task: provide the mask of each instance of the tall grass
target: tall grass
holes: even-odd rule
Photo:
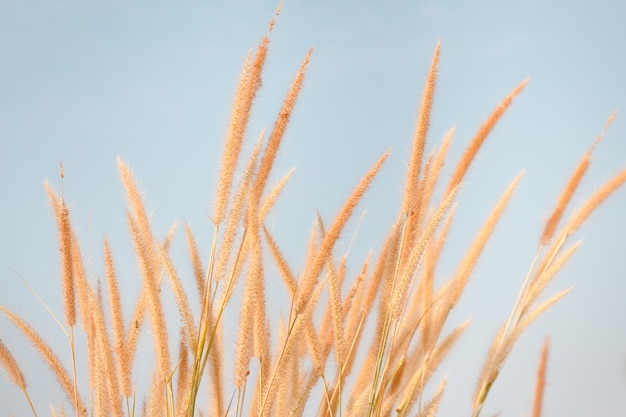
[[[89,277],[63,194],[45,185],[59,230],[61,281],[64,297],[64,320],[58,322],[67,335],[72,357],[60,358],[32,325],[4,307],[0,309],[37,350],[54,375],[66,397],[60,408],[51,407],[53,415],[100,416],[296,416],[315,413],[319,416],[434,416],[444,395],[446,382],[432,379],[469,324],[469,320],[449,330],[448,318],[462,296],[477,262],[522,178],[521,173],[511,180],[451,276],[437,280],[440,255],[447,242],[460,188],[486,138],[527,84],[526,79],[510,91],[481,126],[447,179],[441,175],[454,132],[450,131],[433,151],[426,153],[431,110],[435,96],[440,45],[436,46],[428,73],[397,214],[378,253],[366,257],[356,277],[347,273],[345,254],[338,254],[336,246],[354,212],[387,160],[389,150],[373,162],[330,222],[317,218],[310,235],[304,267],[296,272],[281,251],[281,245],[264,222],[292,173],[270,186],[268,179],[299,95],[312,51],[306,52],[269,134],[261,133],[256,146],[247,155],[242,152],[250,115],[261,81],[274,20],[257,48],[247,56],[241,72],[226,136],[212,215],[214,233],[210,249],[203,255],[189,226],[184,227],[194,276],[179,276],[168,249],[175,229],[162,241],[155,236],[134,176],[124,161],[118,160],[119,171],[128,199],[127,221],[143,284],[130,315],[123,315],[121,299],[123,290],[116,274],[113,248],[104,240],[105,287],[97,277]],[[547,286],[580,245],[570,237],[600,205],[626,181],[626,169],[614,175],[576,210],[570,209],[572,198],[589,166],[591,154],[600,137],[581,159],[547,221],[517,300],[491,344],[477,381],[470,414],[478,417],[508,357],[523,331],[570,290],[545,295]],[[146,397],[136,398],[138,373],[147,371],[137,366],[137,340],[143,328],[152,338],[154,361]],[[289,297],[281,301],[288,315],[276,317],[269,313],[266,286],[270,262],[275,264]],[[13,354],[0,342],[0,362],[13,383],[22,391],[34,415],[45,414],[31,403],[26,378]],[[238,306],[238,325],[234,351],[224,343],[225,314],[233,312],[231,306]],[[546,342],[540,363],[533,415],[540,416],[548,350]],[[178,312],[166,310],[163,299],[166,290],[172,293]],[[78,367],[75,352],[85,352],[87,367]],[[172,326],[171,316],[177,314],[178,326]]]

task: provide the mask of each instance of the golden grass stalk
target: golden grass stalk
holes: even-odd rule
[[[434,282],[435,278],[435,270],[451,225],[455,210],[455,205],[450,210],[435,242],[429,246],[425,258],[425,265],[424,272],[420,281],[422,297],[422,306],[424,313],[419,326],[421,331],[420,340],[424,349],[434,344],[434,338],[437,331],[435,324],[436,320],[436,312],[433,308],[436,302],[442,298],[435,298]]]
[[[26,380],[24,377],[23,373],[11,353],[0,338],[0,363],[7,373],[12,382],[21,389],[25,396],[31,410],[34,416],[37,417],[37,415],[34,406],[28,393]]]
[[[268,34],[261,40],[250,68],[250,53],[246,60],[240,78],[234,103],[222,160],[222,166],[218,183],[213,222],[218,225],[222,222],[225,216],[232,180],[239,156],[252,105],[255,97],[262,84],[261,75],[267,54],[269,42],[269,35],[273,29],[276,17],[281,13],[282,1],[277,8],[268,28]]]
[[[259,221],[263,221],[267,216],[277,200],[296,168],[292,168],[286,173],[272,189],[268,194],[262,203],[259,210]]]
[[[412,211],[414,203],[419,196],[417,192],[418,184],[421,173],[421,167],[426,140],[430,123],[430,115],[432,107],[435,89],[437,73],[437,68],[440,51],[440,42],[438,42],[433,55],[429,73],[425,85],[417,123],[413,141],[413,147],[411,152],[402,206],[402,213],[407,214]]]
[[[202,297],[205,292],[204,283],[204,271],[196,241],[190,228],[188,224],[189,223],[185,223],[185,228],[186,242],[192,266],[193,272],[200,301],[202,301]]]
[[[251,283],[253,287],[253,313],[252,317],[254,330],[253,337],[254,354],[261,362],[261,369],[262,373],[269,370],[263,367],[269,366],[269,355],[267,341],[269,339],[266,312],[265,276],[262,258],[263,258],[259,225],[259,218],[258,207],[252,201],[249,207],[250,213],[249,233],[251,244],[251,258],[249,275],[252,279]],[[265,374],[263,379],[266,380],[267,374]]]
[[[184,416],[186,411],[187,402],[184,400],[189,397],[190,381],[188,357],[188,347],[185,332],[181,328],[181,332],[179,348],[179,359],[176,368],[178,372],[177,389],[176,398],[177,396],[176,416]]]
[[[417,368],[415,372],[406,374],[409,379],[407,383],[400,385],[404,388],[399,399],[399,404],[397,411],[397,416],[406,416],[418,399],[424,387],[427,382],[470,324],[471,320],[467,320],[458,326],[435,347],[431,354],[421,359],[421,350],[418,346],[412,355],[407,358],[405,363],[410,364],[416,364],[422,362],[421,368]]]
[[[146,292],[145,288],[142,288],[136,302],[133,314],[129,323],[126,341],[128,360],[128,365],[132,370],[132,365],[134,361],[134,357],[137,349],[137,344],[143,324],[146,310]]]
[[[445,377],[440,384],[436,392],[433,396],[422,408],[417,416],[418,417],[433,417],[436,415],[447,381],[447,377]]]
[[[600,205],[620,187],[626,182],[626,168],[614,176],[597,190],[592,196],[588,198],[584,205],[576,212],[572,216],[564,229],[570,234],[574,233]]]
[[[260,242],[257,238],[258,229],[256,201],[252,200],[250,204],[248,216],[248,224],[251,229],[255,229],[257,233],[253,230],[249,231],[251,236],[250,241],[253,248],[250,269],[247,274],[242,302],[240,318],[239,321],[235,364],[235,384],[238,389],[241,389],[246,377],[250,373],[248,368],[250,360],[254,354],[256,334],[255,329],[255,318],[258,311],[256,307],[257,303],[264,303],[263,282]]]
[[[262,140],[265,132],[261,132],[256,145],[249,158],[244,171],[237,191],[233,199],[233,203],[226,221],[226,225],[217,256],[216,265],[213,273],[219,282],[226,274],[227,266],[233,251],[237,234],[237,230],[243,218],[250,187],[254,179],[253,177],[257,169],[257,160],[261,150]],[[228,300],[229,294],[221,294]]]
[[[132,370],[126,340],[126,334],[119,290],[111,250],[106,237],[104,240],[104,258],[111,315],[113,335],[113,347],[117,360],[117,373],[121,394],[126,397],[131,397],[131,374]]]
[[[345,333],[343,321],[343,315],[341,295],[341,291],[338,274],[332,271],[329,271],[328,278],[329,303],[328,305],[331,315],[333,333],[333,337],[336,359],[340,377],[341,377],[341,368],[343,367],[345,359],[345,342],[344,337]]]
[[[63,199],[59,200],[46,182],[45,186],[52,206],[54,211],[59,233],[61,259],[62,281],[66,322],[69,327],[75,326],[76,321],[74,283],[72,266],[71,233],[68,210]]]
[[[477,260],[485,246],[509,201],[521,179],[523,173],[519,173],[508,187],[503,194],[490,214],[474,241],[469,248],[455,275],[455,288],[450,301],[450,308],[454,308],[464,289]]]
[[[540,241],[541,245],[547,245],[554,234],[558,224],[575,191],[578,187],[590,164],[590,157],[595,147],[602,139],[605,132],[612,122],[616,114],[615,110],[608,118],[602,131],[593,144],[590,149],[586,152],[574,171],[567,184],[563,190],[551,215],[546,222]]]
[[[280,145],[286,128],[297,99],[299,95],[304,79],[306,70],[312,53],[312,48],[307,53],[288,92],[274,124],[272,132],[269,137],[267,146],[263,154],[253,188],[255,193],[254,198],[259,202],[262,195]]]
[[[278,268],[282,278],[292,298],[292,300],[297,291],[297,285],[295,277],[276,241],[274,239],[267,228],[263,226],[264,237],[268,244],[272,256]]]
[[[286,339],[280,348],[280,351],[272,362],[272,367],[271,374],[260,411],[262,417],[265,413],[269,413],[273,405],[277,391],[277,385],[276,381],[281,381],[284,376],[287,369],[285,365],[286,364],[285,357],[289,357],[295,347],[299,342],[299,336],[306,328],[316,306],[324,286],[324,280],[315,286],[309,294],[309,299],[301,313],[296,315],[292,323],[289,323],[289,327]]]
[[[526,328],[552,306],[570,292],[572,288],[568,288],[559,292],[530,311],[521,318],[519,322],[511,329],[509,333],[504,334],[504,325],[494,340],[483,366],[474,396],[472,416],[475,417],[479,415],[481,410],[494,382],[495,382],[505,361],[519,337]]]
[[[76,237],[73,233],[71,236],[71,246],[73,267],[72,267],[74,278],[76,294],[76,298],[78,302],[79,311],[81,319],[81,325],[89,337],[91,337],[90,333],[91,329],[91,317],[89,307],[89,296],[92,291],[87,280],[85,269],[79,245]]]
[[[264,61],[269,40],[265,36],[258,48],[253,68],[250,68],[251,55],[247,57],[242,70],[236,94],[225,144],[216,196],[213,221],[219,225],[225,216],[232,181],[241,149],[248,117],[254,97],[260,85],[260,72]]]
[[[116,366],[113,349],[110,342],[105,319],[101,291],[98,291],[98,296],[92,295],[91,300],[91,310],[94,317],[94,321],[97,337],[96,346],[97,364],[102,387],[96,394],[103,409],[103,415],[108,415],[118,417],[122,417],[123,413],[122,408],[122,397],[116,373]]]
[[[183,329],[186,334],[187,340],[196,340],[196,336],[195,331],[196,327],[188,300],[180,278],[174,267],[172,262],[162,245],[157,244],[162,262],[165,266],[166,271],[172,288],[183,324]]]
[[[73,383],[67,371],[62,364],[60,360],[50,347],[32,327],[18,316],[3,306],[0,306],[0,309],[14,324],[29,340],[35,349],[39,351],[40,355],[52,371],[68,399],[74,406],[78,403],[77,414],[82,415],[87,412],[80,398],[75,402],[76,395]]]
[[[511,104],[514,98],[523,90],[529,80],[527,78],[511,92],[505,98],[492,113],[480,128],[466,149],[449,181],[445,194],[449,193],[451,189],[461,183],[471,164],[483,143],[490,132]]]
[[[144,248],[146,260],[151,265],[157,265],[152,244],[152,236],[151,228],[149,224],[149,220],[139,191],[135,180],[130,170],[118,156],[117,160],[119,173],[124,187],[126,191],[128,200],[132,214],[136,223],[137,235],[145,244]]]
[[[532,417],[541,417],[542,412],[543,398],[545,390],[546,380],[547,361],[548,357],[549,347],[549,337],[546,337],[543,346],[542,350],[539,364],[537,372],[537,378],[535,388],[535,396],[534,400],[533,407]]]
[[[391,318],[395,321],[399,318],[405,306],[409,288],[412,284],[416,269],[422,264],[424,253],[438,226],[444,218],[456,196],[456,190],[448,194],[434,213],[430,216],[427,224],[416,243],[410,252],[405,263],[399,268],[397,276],[397,283],[395,280],[392,287],[392,303],[390,306]]]
[[[0,338],[0,362],[4,368],[13,383],[17,386],[23,391],[26,391],[27,384],[22,372],[10,351],[9,351]]]
[[[304,285],[299,288],[298,295],[295,306],[296,313],[300,313],[305,307],[312,289],[315,286],[317,278],[320,274],[343,228],[351,216],[354,209],[363,196],[382,166],[389,154],[389,150],[381,156],[363,178],[346,201],[325,235],[323,239],[312,263],[305,271],[305,275],[301,279]]]
[[[547,245],[553,236],[560,220],[574,193],[578,187],[590,164],[591,149],[585,153],[558,199],[556,206],[546,222],[539,242],[543,245]]]
[[[156,273],[154,270],[155,264],[151,262],[148,246],[152,246],[150,242],[143,241],[139,230],[139,226],[131,214],[127,212],[127,220],[139,262],[145,290],[147,309],[149,313],[154,341],[155,352],[157,357],[157,362],[159,371],[160,381],[164,382],[170,374],[170,362],[167,331],[164,314],[162,308],[162,304],[160,300],[160,293]]]
[[[211,406],[210,413],[213,414],[220,410],[224,410],[224,390],[226,385],[223,380],[223,370],[224,366],[223,361],[224,357],[224,353],[222,337],[222,333],[220,330],[220,315],[216,319],[210,318],[210,326],[213,330],[213,340],[210,344],[208,353],[209,369],[209,397]]]
[[[427,204],[429,203],[439,181],[439,175],[444,165],[448,150],[454,136],[454,128],[450,128],[446,133],[436,153],[432,163],[432,167],[429,171],[426,177],[423,195],[420,197],[423,201],[422,208],[425,209]],[[419,212],[419,220],[423,216]]]
[[[76,310],[74,269],[73,250],[73,233],[70,225],[69,212],[65,204],[63,194],[60,201],[46,182],[45,186],[50,199],[51,204],[55,213],[59,235],[61,255],[62,275],[62,283],[64,298],[64,306],[66,322],[70,329],[69,333],[71,354],[72,358],[72,368],[74,384],[74,392],[77,393],[77,383],[75,353],[74,332],[74,327],[76,323]],[[62,163],[60,169],[60,175],[62,181],[64,176]],[[78,399],[75,397],[75,408],[78,409]],[[83,293],[84,291],[84,282],[83,284]]]
[[[579,241],[571,246],[561,254],[551,263],[549,267],[544,270],[530,286],[521,301],[518,314],[517,321],[529,310],[542,293],[546,287],[554,277],[563,267],[580,246],[582,242]]]
[[[59,405],[59,411],[57,412],[56,408],[51,404],[50,403],[50,408],[51,416],[54,417],[66,417],[66,414],[64,408],[62,404]]]

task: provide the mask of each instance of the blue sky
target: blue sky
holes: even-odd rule
[[[479,367],[499,323],[507,317],[534,254],[543,222],[576,163],[601,131],[608,116],[617,108],[618,114],[596,151],[575,206],[626,164],[626,92],[626,57],[624,51],[626,4],[618,1],[572,1],[565,5],[540,1],[286,2],[274,30],[264,78],[248,132],[252,144],[261,128],[270,128],[283,97],[308,47],[314,49],[307,77],[274,173],[282,174],[295,165],[296,171],[271,220],[277,237],[295,268],[301,265],[309,229],[317,211],[330,220],[359,178],[387,148],[393,152],[356,217],[367,210],[351,254],[354,270],[369,250],[377,250],[397,211],[421,91],[435,45],[441,38],[440,70],[428,146],[432,147],[452,125],[456,130],[450,158],[455,161],[477,128],[504,96],[528,76],[531,81],[495,129],[482,150],[460,194],[458,212],[440,272],[443,278],[450,274],[499,195],[520,170],[525,170],[523,181],[473,275],[469,287],[452,319],[459,323],[471,316],[474,322],[440,372],[450,376],[440,416],[467,415]],[[115,159],[118,155],[134,169],[142,186],[157,234],[164,235],[174,221],[189,222],[207,253],[211,230],[209,221],[223,140],[239,71],[248,50],[264,35],[277,3],[268,1],[192,2],[174,5],[164,2],[0,2],[0,6],[0,186],[5,196],[0,209],[0,303],[28,318],[61,351],[66,348],[64,339],[44,309],[20,282],[14,271],[24,277],[57,312],[62,312],[55,226],[42,184],[47,179],[59,190],[58,165],[63,160],[65,194],[86,254],[91,253],[94,276],[102,273],[101,239],[106,232],[132,295],[140,283],[125,225],[123,191],[118,179]],[[520,340],[493,390],[483,415],[521,416],[530,414],[534,376],[543,337],[552,335],[545,415],[622,415],[626,413],[626,290],[625,189],[598,211],[577,237],[585,239],[582,248],[549,289],[553,292],[573,284],[574,291],[536,323]],[[0,338],[15,350],[39,403],[56,402],[45,367],[4,318],[0,323]],[[0,376],[0,413],[26,414],[24,399]],[[173,249],[180,252],[179,270],[188,272],[181,232]],[[357,222],[352,222],[342,242],[346,249]]]

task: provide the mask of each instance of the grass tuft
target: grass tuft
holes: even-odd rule
[[[3,305],[0,311],[22,332],[54,374],[67,399],[51,407],[52,415],[67,415],[64,410],[72,407],[76,416],[286,416],[316,415],[321,416],[434,416],[445,397],[446,378],[436,382],[435,374],[471,323],[451,323],[450,312],[459,304],[473,271],[522,178],[519,173],[501,195],[451,276],[442,280],[438,271],[442,251],[453,236],[451,228],[464,179],[487,137],[528,83],[525,79],[502,100],[473,137],[448,179],[443,174],[454,132],[451,128],[437,147],[427,153],[427,139],[436,89],[441,43],[437,43],[425,84],[396,220],[391,224],[379,252],[368,253],[356,275],[347,266],[350,251],[339,253],[338,242],[388,158],[390,150],[381,155],[356,185],[332,220],[325,220],[318,214],[312,228],[303,268],[295,270],[284,255],[282,245],[264,221],[291,179],[292,169],[268,189],[276,158],[300,95],[313,50],[306,52],[268,137],[261,131],[253,149],[246,155],[243,147],[267,57],[275,16],[255,52],[249,52],[240,75],[225,140],[212,216],[214,231],[209,251],[199,248],[189,225],[184,227],[191,268],[190,276],[179,275],[169,250],[176,227],[162,241],[153,234],[143,199],[130,168],[118,158],[120,176],[128,198],[127,222],[143,285],[129,315],[124,314],[121,301],[125,289],[117,276],[111,247],[104,239],[105,286],[95,277],[88,277],[64,198],[45,185],[58,227],[65,324],[58,322],[70,341],[72,373],[66,371],[69,361],[56,355],[33,327]],[[602,137],[604,130],[579,162],[544,225],[536,255],[526,273],[515,304],[491,344],[478,377],[471,412],[474,417],[479,416],[506,361],[524,330],[569,292],[570,288],[546,295],[549,284],[580,246],[568,240],[596,210],[626,182],[626,170],[620,171],[589,197],[563,222],[580,183],[591,167],[591,153]],[[0,340],[0,362],[10,380],[22,391],[33,413],[37,415],[22,372],[10,350]],[[153,344],[140,355],[151,355],[153,367],[146,376],[136,363],[138,340],[146,322]],[[539,416],[544,390],[548,346],[546,341],[539,367],[533,416]],[[276,269],[285,288],[283,301],[268,297],[268,280]],[[225,316],[239,316],[236,340],[229,340],[225,322]],[[289,316],[273,314],[267,304],[279,302]],[[85,366],[76,367],[75,348],[85,351]],[[170,311],[164,298],[172,296],[179,313]],[[138,381],[150,379],[150,387],[138,387]]]

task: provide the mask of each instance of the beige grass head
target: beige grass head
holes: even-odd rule
[[[453,129],[429,152],[430,113],[435,99],[441,44],[436,45],[423,93],[405,179],[400,180],[404,191],[396,216],[379,250],[361,261],[361,269],[352,276],[337,243],[388,159],[389,150],[374,161],[332,219],[316,218],[303,267],[297,271],[284,255],[283,247],[291,243],[279,241],[265,220],[290,179],[291,171],[267,191],[275,160],[300,95],[312,51],[306,52],[267,139],[263,132],[251,152],[245,155],[249,121],[262,80],[274,19],[265,37],[244,62],[225,138],[212,216],[214,232],[210,248],[199,248],[189,225],[184,228],[192,266],[192,275],[182,276],[168,249],[175,229],[163,240],[154,235],[141,193],[127,164],[118,159],[120,176],[128,197],[127,222],[143,287],[128,311],[122,311],[123,282],[116,274],[113,248],[104,240],[105,287],[86,272],[78,240],[72,230],[70,213],[61,194],[60,198],[47,186],[60,237],[60,272],[66,322],[61,325],[66,333],[73,357],[60,358],[31,325],[3,306],[0,310],[27,338],[57,379],[66,397],[58,410],[72,409],[74,415],[107,416],[197,416],[304,416],[433,416],[445,397],[446,379],[436,380],[435,375],[471,322],[451,323],[451,311],[460,303],[475,266],[521,181],[521,174],[515,177],[496,202],[451,276],[440,278],[437,266],[446,243],[454,238],[453,221],[462,184],[495,123],[500,123],[529,80],[524,80],[503,98],[467,145],[448,178],[444,176]],[[544,296],[550,282],[579,247],[568,239],[596,209],[626,181],[626,171],[618,172],[562,223],[583,175],[590,169],[590,150],[583,157],[545,224],[536,258],[525,273],[518,299],[491,344],[478,378],[471,413],[478,417],[501,370],[522,332],[570,290]],[[275,318],[268,310],[267,284],[271,270],[277,271],[287,294],[281,305],[288,314]],[[13,353],[0,340],[0,360],[7,376],[24,394],[31,405],[24,376]],[[535,410],[539,410],[543,393],[547,347],[540,363]],[[239,322],[235,340],[229,340],[224,316],[229,315]],[[140,369],[136,364],[139,353],[153,358],[153,369]],[[149,334],[149,349],[140,353],[137,344],[142,331]],[[86,366],[77,366],[74,351],[85,350]],[[176,309],[168,311],[165,296],[175,299]],[[151,380],[150,387],[137,387],[138,380]],[[145,398],[135,398],[136,391],[145,392]]]

